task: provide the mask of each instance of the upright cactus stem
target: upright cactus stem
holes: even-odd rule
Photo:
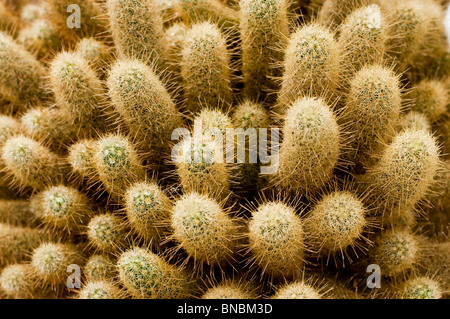
[[[358,246],[357,240],[362,238],[364,230],[368,226],[368,222],[365,217],[366,209],[361,201],[354,195],[347,191],[338,191],[325,196],[312,208],[309,218],[305,222],[305,230],[309,235],[311,239],[313,248],[321,254],[326,256],[332,254],[342,253],[349,247],[354,247]]]
[[[341,50],[334,39],[334,35],[326,28],[318,24],[313,23],[302,27],[292,34],[287,45],[285,57],[283,65],[284,70],[280,92],[278,94],[278,101],[276,109],[277,113],[283,114],[286,108],[298,98],[305,96],[321,96],[325,98],[330,98],[335,92],[339,79],[340,71]]]
[[[287,191],[294,191],[304,194],[311,195],[323,187],[332,177],[339,158],[342,146],[340,128],[337,123],[337,118],[326,103],[322,99],[312,98],[300,98],[293,103],[286,112],[284,119],[283,132],[283,141],[280,148],[279,157],[279,170],[270,177],[272,185]]]
[[[42,85],[46,72],[45,67],[39,63],[31,53],[28,52],[24,47],[20,45],[10,36],[5,33],[0,31],[0,77],[2,80],[0,84],[0,94],[2,98],[18,106],[22,107],[31,104],[41,98],[45,97],[45,93]]]
[[[109,93],[114,109],[120,114],[133,136],[135,136],[139,147],[147,150],[151,150],[153,154],[152,160],[157,162],[160,155],[166,154],[170,145],[171,135],[174,129],[182,127],[182,118],[168,92],[162,83],[152,69],[143,63],[137,60],[119,60],[112,67],[107,82]]]
[[[75,53],[64,52],[58,54],[52,62],[50,68],[50,81],[52,90],[55,95],[56,101],[62,112],[75,124],[78,129],[78,136],[95,137],[95,133],[104,131],[104,125],[100,108],[103,91],[102,83],[90,66],[88,61]]]
[[[261,205],[252,212],[252,217],[249,223],[248,230],[248,236],[249,240],[248,247],[249,256],[248,260],[248,264],[252,265],[256,264],[263,273],[268,276],[273,278],[300,279],[303,270],[305,253],[303,222],[296,214],[293,208],[281,202],[268,202]]]
[[[76,232],[80,232],[82,226],[87,224],[93,213],[93,208],[87,196],[81,193],[75,188],[63,186],[53,186],[34,196],[31,200],[31,207],[36,217],[42,220],[47,225],[59,229],[63,229],[69,233]]]
[[[167,231],[165,223],[167,223],[172,205],[171,201],[159,185],[151,182],[139,182],[130,186],[127,190],[125,196],[125,212],[127,216],[130,228],[136,234],[147,242],[155,246],[159,245],[162,239]]]
[[[189,280],[185,273],[174,266],[169,264],[157,255],[145,249],[139,248],[133,248],[124,252],[119,258],[117,265],[120,280],[128,292],[133,298],[144,299],[155,299],[166,298],[175,299],[186,298],[190,295]]]
[[[7,140],[2,149],[2,160],[5,166],[7,173],[11,176],[14,183],[18,184],[17,186],[21,188],[29,187],[35,190],[39,190],[54,183],[62,182],[66,168],[62,159],[38,142],[22,135],[18,135]]]
[[[382,62],[386,51],[386,43],[388,38],[388,34],[386,20],[382,11],[378,4],[372,4],[356,10],[351,13],[340,27],[340,31],[339,44],[343,50],[343,58],[344,78],[348,80],[353,74],[361,69],[364,65],[378,63]]]
[[[426,196],[434,182],[434,179],[440,167],[439,152],[435,139],[429,132],[421,130],[407,130],[396,135],[391,144],[386,147],[377,163],[368,172],[367,180],[368,180],[369,197],[367,201],[374,208],[370,210],[370,215],[378,217],[384,225],[393,219],[398,219],[405,211],[420,202]]]
[[[111,134],[103,137],[96,141],[94,148],[93,157],[92,161],[94,165],[96,176],[101,182],[113,200],[121,199],[128,187],[135,182],[145,179],[145,171],[134,146],[126,137],[118,134]]]
[[[102,16],[104,15],[104,11],[100,4],[95,0],[86,0],[75,2],[68,0],[46,0],[45,4],[48,11],[46,15],[57,26],[59,31],[65,39],[71,42],[76,42],[77,40],[86,36],[105,36],[106,26],[105,20]],[[74,15],[69,17],[70,14]]]
[[[139,59],[153,66],[161,73],[165,68],[167,53],[167,42],[164,34],[163,23],[156,0],[108,0],[106,3],[109,17],[109,21],[113,39],[120,59]]]
[[[235,31],[239,23],[238,12],[228,6],[219,0],[180,0],[176,2],[175,9],[186,24],[190,24],[209,21],[218,25],[223,31]]]
[[[238,227],[236,223],[213,198],[193,192],[187,194],[175,203],[172,211],[171,220],[171,226],[173,230],[173,236],[175,240],[187,253],[192,258],[198,263],[205,263],[212,266],[223,265],[233,259],[231,256],[235,253],[238,235]]]
[[[283,0],[240,0],[240,28],[242,52],[242,68],[245,94],[249,99],[256,100],[264,100],[269,92],[273,94],[277,87],[273,77],[281,77],[281,70],[276,66],[282,62],[284,54],[283,52],[288,41],[289,29],[289,25],[287,11],[287,1]]]
[[[208,22],[194,25],[186,34],[181,53],[181,73],[183,80],[183,84],[186,109],[194,113],[205,107],[221,107],[225,109],[229,108],[232,101],[231,88],[230,56],[227,50],[225,38],[221,34],[220,30],[212,24]]]
[[[395,134],[395,129],[398,124],[401,110],[402,97],[399,77],[390,70],[379,65],[365,65],[354,77],[350,82],[350,87],[340,121],[345,130],[352,134],[350,142],[350,150],[343,155],[345,159],[357,166],[352,169],[360,169],[372,165],[374,157]]]

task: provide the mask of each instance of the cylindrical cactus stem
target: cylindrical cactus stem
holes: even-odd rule
[[[371,205],[369,214],[381,218],[383,225],[392,218],[399,216],[407,209],[412,207],[425,197],[433,184],[440,165],[439,154],[439,150],[435,139],[429,132],[421,130],[407,130],[396,135],[392,143],[386,147],[381,156],[380,160],[368,172],[367,178],[369,194],[366,202]],[[388,219],[385,216],[390,215]]]
[[[175,159],[176,163],[176,172],[179,177],[182,189],[186,193],[195,191],[200,193],[209,195],[219,199],[225,199],[230,193],[230,178],[229,167],[224,161],[223,149],[219,142],[210,140],[200,141],[192,141],[188,139],[182,142]]]
[[[43,19],[39,19],[34,21],[30,25],[26,27],[21,30],[18,36],[18,42],[22,44],[27,50],[35,54],[42,60],[49,57],[52,52],[57,50],[60,44],[60,40],[59,36],[58,31],[54,25],[50,22]]]
[[[351,134],[350,141],[350,149],[342,156],[351,164],[355,165],[354,169],[373,164],[373,155],[377,154],[392,138],[395,134],[395,128],[398,123],[402,106],[402,97],[399,78],[393,71],[380,65],[369,65],[363,67],[354,77],[350,82],[350,88],[339,120],[345,130]]]
[[[63,229],[68,233],[79,233],[82,226],[87,224],[94,212],[88,197],[74,188],[60,185],[58,186],[52,186],[33,196],[31,200],[31,207],[36,217],[43,221],[48,226],[57,229]]]
[[[96,140],[83,140],[71,145],[68,150],[67,162],[71,165],[72,172],[76,175],[82,179],[87,179],[95,177],[95,168],[93,162],[93,158],[95,147]]]
[[[110,61],[111,57],[111,49],[104,43],[92,37],[87,37],[80,40],[77,44],[75,52],[90,63],[90,65],[97,69],[100,69],[107,66],[105,64]]]
[[[284,64],[283,62],[284,70],[280,92],[278,94],[278,101],[276,107],[277,113],[283,114],[284,110],[297,99],[304,96],[314,96],[328,98],[332,97],[339,82],[341,51],[334,37],[333,33],[326,28],[316,23],[312,23],[300,28],[294,33],[290,37],[286,50]]]
[[[171,201],[161,188],[156,183],[150,182],[139,182],[130,186],[127,190],[124,198],[125,210],[130,228],[141,238],[146,242],[156,246],[160,243],[163,236],[166,231],[165,223],[168,219],[172,205]]]
[[[7,174],[11,176],[14,183],[21,189],[28,187],[34,190],[40,190],[47,186],[64,181],[64,174],[67,170],[62,159],[38,142],[22,135],[18,135],[7,140],[2,149],[1,155]]]
[[[0,290],[5,294],[4,297],[15,299],[35,299],[39,298],[42,293],[42,289],[45,287],[37,287],[35,278],[33,276],[33,269],[30,265],[26,264],[11,264],[2,269],[0,273]]]
[[[21,123],[15,117],[4,115],[0,115],[0,147],[3,146],[6,141],[12,136],[20,134],[21,130]]]
[[[411,279],[406,280],[403,284],[401,289],[399,289],[398,294],[401,298],[406,299],[440,299],[444,293],[442,290],[440,283],[433,279],[428,276],[423,277],[419,277]]]
[[[416,56],[426,42],[427,34],[430,28],[430,19],[428,11],[429,2],[420,0],[403,1],[399,0],[390,1],[386,0],[382,2],[382,8],[389,13],[386,17],[388,21],[389,29],[389,38],[387,44],[390,54],[389,54],[398,65],[399,68],[403,73],[409,65],[413,66],[422,63],[415,60]]]
[[[390,277],[397,277],[403,274],[417,264],[420,259],[420,244],[419,239],[407,230],[397,230],[393,229],[382,232],[374,241],[374,246],[368,251],[369,262],[375,264],[379,265],[382,270],[384,275]]]
[[[106,253],[110,253],[119,251],[124,248],[126,243],[125,239],[126,237],[125,222],[122,218],[110,213],[106,213],[94,217],[90,220],[86,231],[89,243],[93,248],[94,250]]]
[[[259,129],[268,129],[271,123],[269,113],[262,105],[246,100],[235,108],[232,118],[233,126],[237,129],[242,129],[245,136],[245,138],[240,138],[237,133],[237,148],[245,149],[245,159],[243,163],[238,163],[237,168],[238,171],[237,176],[238,180],[239,178],[241,189],[249,192],[255,192],[263,187],[264,181],[260,176],[260,164],[258,159],[251,158],[254,154],[258,154]]]
[[[222,266],[232,262],[233,256],[236,252],[236,247],[238,235],[238,225],[216,200],[207,196],[193,192],[185,195],[176,202],[172,210],[171,219],[171,227],[173,230],[173,238],[186,252],[195,262],[200,264],[204,263],[211,266]]]
[[[20,226],[24,227],[29,226],[34,226],[39,222],[35,221],[36,218],[31,208],[28,200],[20,199],[0,199],[0,223],[4,223],[8,224],[12,226]]]
[[[134,146],[126,137],[120,134],[109,134],[96,141],[94,148],[92,161],[95,169],[96,175],[110,195],[112,199],[116,200],[121,198],[124,194],[126,190],[132,183],[145,179],[145,171]]]
[[[203,295],[201,299],[254,299],[256,298],[255,294],[246,287],[246,283],[239,282],[235,280],[228,280],[207,289]]]
[[[422,268],[420,273],[424,275],[431,274],[435,275],[435,279],[440,281],[442,289],[444,293],[444,297],[448,298],[450,295],[450,282],[447,280],[450,276],[450,242],[447,238],[447,240],[443,242],[429,242],[429,250],[430,252],[428,258],[424,259],[422,264]]]
[[[378,4],[381,0],[322,0],[322,5],[318,13],[318,21],[322,24],[326,25],[332,29],[336,29],[344,22],[345,18],[349,15],[354,11],[366,5],[373,3]]]
[[[230,56],[226,47],[226,41],[219,30],[215,25],[208,22],[193,25],[191,29],[186,33],[181,54],[181,73],[183,80],[183,85],[186,109],[194,113],[205,107],[221,108],[225,109],[229,108],[232,101],[230,78],[231,77],[230,64]]]
[[[118,286],[110,282],[106,281],[92,281],[87,283],[84,287],[82,287],[78,294],[79,299],[124,299],[124,294]]]
[[[112,281],[116,276],[116,267],[115,263],[112,258],[108,255],[104,254],[95,254],[90,256],[86,262],[83,272],[86,277],[88,281]]]
[[[397,126],[397,131],[402,131],[410,129],[415,130],[422,130],[431,132],[432,129],[430,121],[426,115],[420,112],[416,111],[411,111],[401,116],[399,122]]]
[[[219,0],[180,0],[176,2],[175,9],[178,14],[186,24],[193,24],[201,22],[210,22],[214,23],[224,31],[234,31],[239,24],[239,13]]]
[[[323,197],[312,209],[308,217],[305,221],[305,232],[307,232],[311,241],[312,248],[319,253],[319,255],[326,256],[342,254],[349,247],[358,247],[358,241],[362,239],[365,229],[368,225],[365,215],[367,210],[360,199],[349,191],[335,191]]]
[[[322,295],[319,290],[308,283],[303,281],[300,281],[286,284],[278,288],[275,294],[272,298],[275,299],[322,299]]]
[[[244,80],[244,91],[246,96],[253,100],[265,100],[268,93],[273,93],[277,88],[274,77],[281,77],[281,69],[275,66],[283,60],[283,53],[288,40],[289,32],[289,25],[287,11],[288,2],[284,0],[240,0],[240,29],[242,45],[242,69]]]
[[[75,53],[63,52],[57,55],[51,63],[50,70],[50,84],[58,105],[67,118],[71,119],[78,129],[77,136],[94,137],[96,133],[104,131],[104,119],[101,118],[101,110],[100,105],[102,100],[101,96],[104,92],[101,81],[96,74],[91,68],[88,61]]]
[[[0,268],[2,268],[6,265],[26,261],[28,261],[32,250],[39,246],[43,240],[47,240],[49,236],[40,232],[37,229],[25,227],[17,227],[6,224],[0,223]]]
[[[72,0],[46,0],[47,9],[48,11],[46,15],[57,27],[63,37],[72,42],[76,42],[77,40],[86,36],[104,36],[106,29],[106,23],[104,17],[104,11],[99,3],[94,0],[85,0],[74,3]]]
[[[77,265],[82,268],[83,264],[83,256],[76,246],[71,244],[55,243],[46,242],[42,244],[33,251],[31,259],[31,265],[33,268],[35,276],[43,283],[51,285],[54,290],[58,291],[61,287],[65,285],[68,276],[67,269],[69,265]]]
[[[12,37],[0,31],[0,77],[2,80],[0,84],[0,94],[3,99],[21,107],[31,104],[41,98],[45,97],[44,89],[42,84],[46,75],[46,71],[43,65],[38,62],[35,57],[22,46],[15,42]]]
[[[340,135],[341,135],[340,129],[337,123],[337,119],[329,107],[322,99],[310,98],[301,98],[292,104],[286,112],[284,119],[283,132],[283,141],[280,148],[279,157],[279,169],[275,174],[270,176],[272,184],[285,190],[289,191],[294,190],[300,193],[311,195],[325,185],[333,177],[333,171],[337,165],[342,146]]]
[[[135,247],[123,253],[119,258],[117,265],[120,280],[130,295],[134,298],[156,299],[165,298],[176,299],[189,297],[190,291],[190,283],[186,274],[174,266],[169,264],[160,257],[148,250]]]
[[[163,21],[156,0],[107,0],[107,7],[112,35],[120,59],[140,59],[146,63],[154,66],[156,70],[160,73],[164,71],[166,63],[165,59],[167,55],[167,44],[163,27]]]
[[[188,28],[185,24],[181,22],[177,22],[172,25],[166,29],[165,34],[167,40],[168,52],[168,60],[172,64],[176,64],[174,67],[179,71],[180,65],[179,67],[179,63],[181,56],[181,52],[183,44]]]
[[[65,151],[66,145],[70,144],[77,135],[78,129],[71,121],[64,112],[57,108],[41,107],[37,107],[29,110],[21,116],[20,121],[23,129],[23,133],[29,137],[42,142],[56,152],[60,153]]]
[[[340,30],[339,44],[343,51],[343,57],[342,66],[345,79],[351,78],[353,74],[361,69],[364,65],[377,63],[381,63],[386,51],[387,33],[387,28],[385,18],[380,8],[377,4],[372,4],[354,11],[346,18],[345,22],[341,25]]]
[[[159,155],[166,152],[170,144],[171,136],[173,130],[182,126],[182,118],[168,92],[156,74],[145,64],[137,60],[119,60],[111,69],[108,80],[109,95],[111,98],[112,104],[115,109],[121,116],[138,143],[142,144],[141,148],[151,150]]]
[[[268,202],[261,205],[253,212],[248,228],[248,235],[249,239],[248,248],[249,255],[248,264],[253,265],[258,265],[260,269],[263,273],[271,278],[276,278],[297,279],[301,277],[304,262],[305,250],[304,241],[303,222],[296,214],[293,208],[281,202]]]
[[[45,4],[41,3],[35,4],[37,3],[29,3],[22,8],[20,14],[20,19],[22,23],[29,24],[38,19],[41,19],[45,17],[46,12],[47,8]]]
[[[425,79],[416,85],[409,95],[409,96],[413,101],[411,109],[414,111],[421,112],[427,116],[431,123],[435,123],[444,117],[447,112],[447,106],[450,101],[450,97],[449,92],[444,83],[438,80],[432,79],[431,80]]]

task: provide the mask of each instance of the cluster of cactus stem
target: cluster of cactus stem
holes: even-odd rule
[[[381,298],[435,299],[449,297],[450,185],[450,50],[443,22],[447,0],[324,0],[296,1],[295,5],[286,0],[82,0],[0,0],[0,298],[157,299],[161,298],[246,299],[258,298],[289,299]],[[372,291],[353,278],[366,277],[368,265],[380,266],[382,287]],[[80,267],[79,288],[68,287],[69,269]]]

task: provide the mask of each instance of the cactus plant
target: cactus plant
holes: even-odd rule
[[[303,223],[299,217],[295,214],[295,210],[291,207],[281,202],[268,202],[261,205],[253,212],[248,228],[248,236],[249,240],[248,247],[249,256],[247,264],[250,265],[257,264],[263,273],[271,277],[298,278],[303,271],[305,251]]]

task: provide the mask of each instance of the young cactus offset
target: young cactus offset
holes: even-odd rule
[[[56,244],[47,242],[42,244],[33,251],[31,259],[31,264],[35,275],[43,284],[49,284],[56,290],[66,284],[67,276],[67,269],[69,265],[77,265],[82,266],[83,259],[82,254],[78,251],[77,247],[71,244],[64,244],[60,243]]]
[[[280,92],[278,94],[278,102],[276,108],[277,113],[283,114],[286,108],[297,99],[304,96],[321,96],[326,98],[332,96],[339,80],[340,68],[341,50],[334,38],[334,34],[326,28],[318,24],[313,23],[302,27],[292,34],[286,49],[284,65],[284,70]]]
[[[160,257],[148,250],[135,247],[123,253],[118,260],[117,265],[120,280],[128,292],[133,298],[144,299],[174,299],[187,298],[190,293],[190,283],[188,277],[184,273],[174,266],[169,264]]]
[[[1,156],[7,172],[12,178],[13,182],[22,189],[26,187],[30,187],[34,190],[39,190],[45,187],[62,181],[65,170],[61,159],[47,148],[38,142],[22,135],[18,135],[7,140],[3,147]]]
[[[370,203],[374,207],[370,211],[370,215],[379,217],[384,225],[392,219],[401,216],[404,211],[412,207],[425,197],[433,183],[440,165],[439,154],[439,150],[435,139],[429,132],[421,130],[407,130],[396,135],[392,143],[386,147],[376,165],[369,170],[367,176],[369,192],[369,197],[366,202]]]
[[[124,294],[118,286],[110,282],[106,281],[94,281],[92,282],[88,282],[79,292],[79,299],[122,299]]]
[[[105,213],[92,218],[87,226],[87,235],[89,243],[94,249],[105,253],[116,252],[126,247],[126,233],[124,225],[125,223],[123,219],[111,213]]]
[[[399,78],[391,70],[379,65],[366,65],[358,72],[350,82],[350,89],[347,95],[346,103],[342,111],[340,121],[347,131],[352,134],[350,143],[351,149],[344,154],[344,158],[358,167],[365,166],[372,164],[373,155],[380,151],[390,140],[395,134],[396,125],[398,124],[401,110],[402,98]]]
[[[97,255],[95,254],[90,256],[86,262],[83,273],[86,277],[88,281],[112,281],[116,276],[116,266],[112,258],[108,255]]]
[[[158,155],[162,153],[166,153],[170,143],[171,135],[174,129],[182,127],[182,118],[168,92],[158,77],[149,66],[137,60],[119,60],[112,66],[107,82],[109,90],[109,94],[114,108],[121,116],[141,147],[145,149],[150,149]]]
[[[390,277],[399,276],[409,270],[418,263],[420,255],[420,243],[417,237],[412,234],[407,230],[388,230],[377,236],[376,240],[375,238],[374,245],[368,252],[370,262],[379,265],[382,270],[384,275]]]
[[[172,205],[171,201],[161,188],[156,183],[148,182],[139,182],[132,185],[127,189],[124,202],[126,215],[131,229],[140,237],[145,240],[145,242],[154,244],[155,246],[159,244],[165,231],[164,223],[169,219],[169,216]]]
[[[365,217],[366,210],[362,202],[355,195],[348,191],[336,191],[325,196],[313,207],[308,218],[305,221],[305,230],[311,238],[313,249],[326,256],[332,254],[342,253],[349,247],[354,247],[358,246],[358,240],[362,238],[364,230],[368,223]]]
[[[333,177],[333,171],[336,166],[341,150],[340,128],[337,123],[337,119],[329,107],[322,99],[312,98],[302,98],[295,101],[286,112],[284,119],[283,132],[283,141],[281,145],[279,156],[279,168],[275,175],[270,176],[273,184],[287,191],[294,191],[304,194],[312,194],[325,185]]]
[[[303,270],[305,253],[303,223],[301,219],[297,216],[293,208],[281,202],[268,202],[260,206],[253,212],[248,228],[248,235],[249,239],[248,250],[250,256],[247,264],[257,264],[263,273],[272,278],[299,278]]]
[[[48,239],[48,235],[41,232],[37,229],[25,227],[15,227],[8,224],[0,223],[0,269],[9,264],[11,264],[30,260],[30,253],[44,241]]]
[[[90,66],[88,61],[75,53],[63,52],[58,54],[51,63],[50,70],[50,84],[61,112],[75,123],[78,129],[78,136],[91,137],[95,137],[95,133],[102,132],[104,124],[101,115],[100,105],[102,100],[103,88],[102,83]]]
[[[167,45],[163,27],[163,21],[159,11],[156,0],[107,0],[106,3],[112,35],[120,59],[139,59],[150,65],[154,65],[160,74],[164,70],[167,56]]]
[[[267,94],[277,89],[277,86],[273,78],[282,76],[279,68],[274,66],[283,60],[283,51],[288,41],[289,29],[289,25],[287,12],[288,2],[284,0],[240,0],[240,30],[242,45],[242,69],[244,80],[244,88],[245,94],[249,99],[256,100],[264,100]]]
[[[216,24],[225,31],[235,30],[239,23],[238,12],[228,6],[219,0],[180,0],[176,1],[175,8],[176,11],[186,24],[190,24],[209,21]]]
[[[57,50],[60,43],[60,39],[58,31],[54,25],[48,21],[43,19],[39,19],[34,21],[28,26],[21,30],[18,36],[18,42],[22,44],[27,50],[37,55],[40,59],[44,59],[49,57],[52,52]]]
[[[307,283],[302,281],[292,282],[294,283],[287,284],[279,288],[276,293],[273,297],[273,299],[322,299],[322,294],[314,287]]]
[[[381,62],[386,51],[386,43],[388,38],[386,22],[383,13],[378,4],[371,4],[371,5],[355,10],[347,17],[345,21],[340,27],[340,31],[339,44],[343,50],[343,60],[342,65],[345,71],[345,78],[349,78],[353,74],[361,69],[364,65],[377,63]]]
[[[210,197],[193,192],[185,195],[175,203],[172,211],[171,222],[171,226],[173,230],[173,238],[187,253],[196,263],[205,263],[213,266],[231,262],[236,248],[238,230],[238,226],[236,223],[221,206],[219,203]]]
[[[428,277],[417,277],[419,278],[409,279],[404,283],[402,288],[399,293],[400,297],[407,299],[439,299],[442,297],[443,293],[439,283],[436,281]]]
[[[60,186],[53,186],[43,191],[32,197],[31,202],[31,207],[36,217],[43,221],[48,226],[58,229],[63,229],[69,233],[76,232],[74,233],[80,232],[82,226],[86,225],[94,212],[88,197],[80,192],[76,188],[59,185]]]
[[[38,291],[45,287],[41,287],[37,288],[35,278],[33,278],[33,270],[31,266],[27,264],[11,264],[2,269],[0,273],[0,292],[5,293],[5,297],[16,299],[34,299],[39,298],[40,293]]]
[[[203,294],[202,299],[254,299],[256,296],[247,288],[245,283],[242,283],[235,281],[228,280],[210,288]]]
[[[119,134],[111,134],[103,137],[96,141],[94,148],[92,161],[95,169],[96,175],[112,198],[115,200],[120,199],[124,194],[127,188],[133,183],[145,179],[145,172],[143,166],[135,149],[131,142],[124,136]]]
[[[40,64],[32,54],[27,51],[24,47],[20,45],[10,36],[0,31],[0,77],[2,80],[0,83],[0,94],[2,98],[16,105],[20,106],[21,104],[28,105],[40,98],[46,97],[42,85],[46,72],[44,66]]]
[[[230,78],[230,57],[226,47],[226,42],[219,29],[211,23],[206,22],[204,23],[196,24],[186,33],[181,54],[181,73],[183,80],[183,84],[185,99],[185,103],[187,110],[195,113],[204,107],[221,107],[225,109],[229,108],[232,101]]]
[[[436,80],[429,80],[425,79],[416,85],[416,86],[409,95],[413,99],[412,110],[423,113],[427,116],[431,123],[435,123],[444,117],[447,112],[447,106],[450,101],[450,97],[449,92],[443,82]]]

